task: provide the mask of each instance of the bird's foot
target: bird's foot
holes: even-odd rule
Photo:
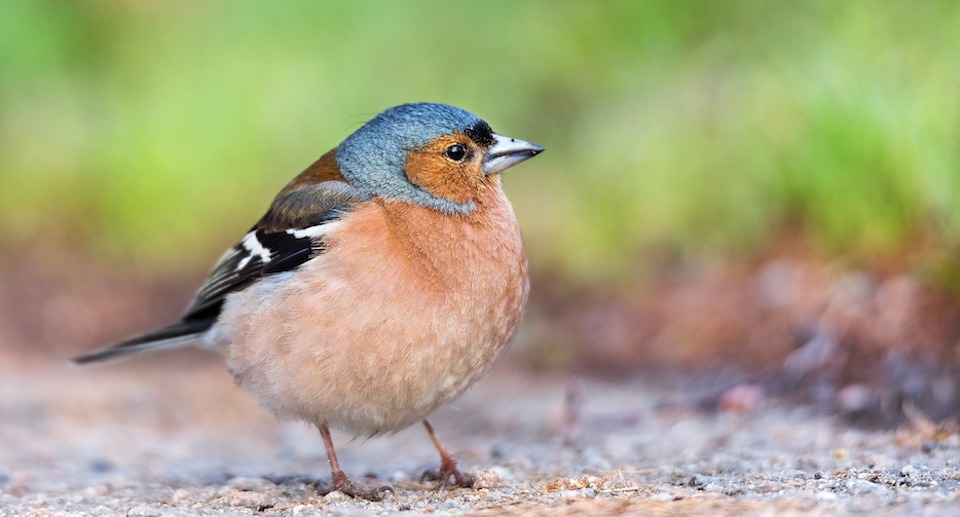
[[[438,481],[438,488],[442,488],[450,486],[454,487],[473,488],[476,482],[476,475],[461,472],[457,467],[456,461],[451,458],[442,460],[439,470],[429,470],[424,472],[421,477],[421,481]]]
[[[320,481],[318,481],[316,487],[319,495],[324,496],[332,492],[337,491],[354,498],[372,501],[381,501],[385,496],[387,492],[392,492],[393,488],[389,486],[368,487],[354,482],[345,476],[341,477],[335,476],[332,484]]]

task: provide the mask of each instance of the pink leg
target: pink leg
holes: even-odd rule
[[[318,426],[325,445],[326,451],[332,474],[333,489],[355,498],[359,498],[374,501],[382,500],[386,491],[391,487],[380,487],[373,489],[361,486],[352,482],[340,467],[329,430],[325,423]],[[329,490],[322,495],[324,495],[333,490]]]
[[[438,472],[429,472],[425,473],[424,478],[430,478],[437,479],[441,488],[450,485],[471,488],[474,486],[476,479],[474,475],[461,473],[457,467],[457,463],[455,459],[446,449],[440,441],[431,423],[427,419],[423,419],[423,423],[440,456],[440,467]],[[454,483],[448,483],[452,477]]]

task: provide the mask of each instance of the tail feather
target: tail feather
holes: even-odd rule
[[[137,336],[114,345],[97,350],[74,358],[73,361],[78,364],[83,364],[110,359],[146,350],[155,350],[185,346],[200,339],[203,334],[214,324],[215,318],[190,319]]]

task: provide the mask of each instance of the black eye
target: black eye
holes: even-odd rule
[[[463,146],[458,144],[455,144],[448,147],[445,151],[445,155],[449,158],[454,161],[461,161],[466,155],[466,150]]]

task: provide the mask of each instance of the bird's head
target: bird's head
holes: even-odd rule
[[[344,140],[336,149],[336,159],[343,177],[355,187],[368,195],[399,199],[450,214],[467,214],[476,207],[475,200],[486,182],[495,181],[495,176],[506,169],[542,152],[543,148],[536,144],[495,134],[487,123],[472,113],[449,105],[430,103],[403,104],[385,110]]]

